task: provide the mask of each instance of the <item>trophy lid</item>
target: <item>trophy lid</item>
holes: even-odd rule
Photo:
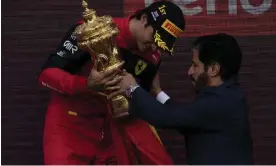
[[[100,17],[96,15],[96,11],[88,8],[87,0],[83,0],[82,2],[82,6],[84,9],[82,16],[84,20],[84,23],[80,25],[76,28],[74,33],[77,37],[79,46],[84,46],[88,44],[94,44],[100,41],[102,41],[106,39],[111,38],[115,36],[119,33],[119,31],[117,27],[113,21],[111,16],[104,16]]]

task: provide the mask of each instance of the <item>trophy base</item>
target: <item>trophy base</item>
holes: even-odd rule
[[[120,118],[125,117],[129,115],[128,110],[129,106],[128,105],[128,101],[124,96],[120,95],[117,96],[112,99],[112,114],[114,118]]]

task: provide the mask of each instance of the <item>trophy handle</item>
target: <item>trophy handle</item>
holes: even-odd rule
[[[109,62],[108,63],[109,60],[107,56],[103,54],[100,54],[96,57],[98,57],[98,64],[102,65],[100,67],[100,71],[104,71]]]

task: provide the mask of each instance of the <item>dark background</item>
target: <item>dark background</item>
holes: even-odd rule
[[[11,1],[5,0],[2,3],[2,85],[1,89],[2,97],[2,164],[43,164],[42,145],[42,138],[45,112],[47,104],[49,100],[49,92],[39,87],[36,79],[38,75],[40,68],[50,52],[54,50],[69,26],[80,18],[81,14],[81,5],[80,1],[74,0],[47,0],[15,0]],[[244,53],[244,57],[241,72],[240,81],[248,96],[248,100],[251,108],[250,118],[254,145],[255,164],[276,164],[276,122],[275,118],[276,114],[276,47],[276,36],[271,35],[269,36],[255,36],[236,37],[242,48]],[[191,58],[189,47],[194,38],[182,38],[177,43],[175,51],[176,55],[171,58],[164,58],[164,62],[161,68],[161,83],[164,90],[171,96],[180,101],[190,100],[192,95],[190,82],[186,74]],[[175,131],[161,131],[161,135],[169,152],[177,164],[186,164],[184,141],[181,136]],[[102,0],[100,1],[91,3],[90,7],[96,9],[99,15],[105,14],[109,14],[113,16],[123,16],[123,4],[122,0]]]

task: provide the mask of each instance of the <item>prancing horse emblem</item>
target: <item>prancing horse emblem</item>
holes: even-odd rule
[[[145,62],[141,60],[139,60],[136,65],[135,68],[135,74],[138,75],[146,68],[148,64]]]

